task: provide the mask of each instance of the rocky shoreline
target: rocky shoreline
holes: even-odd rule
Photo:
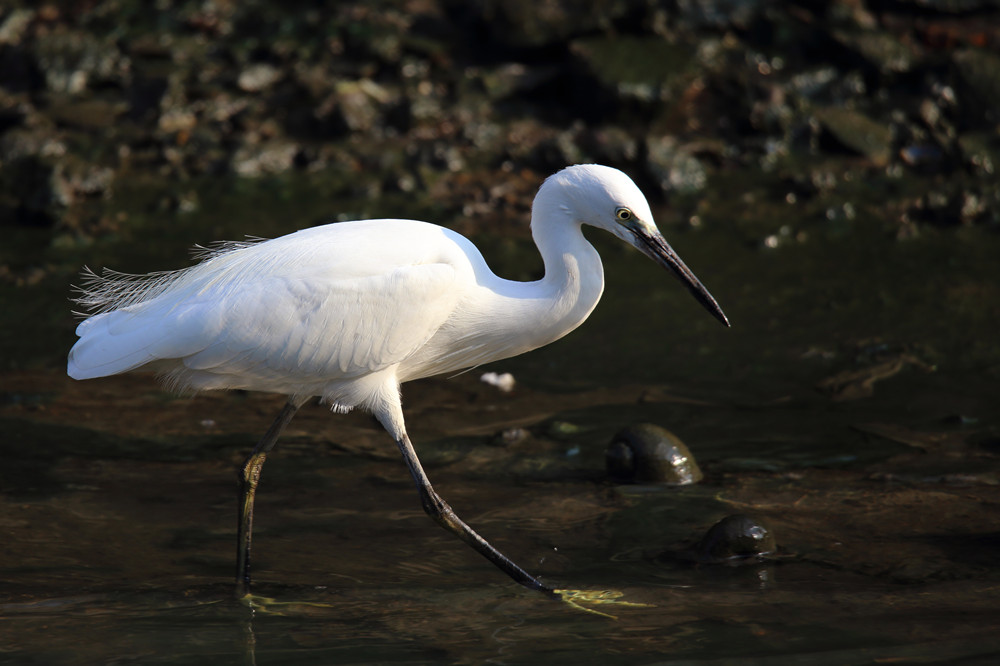
[[[835,198],[845,179],[873,181],[888,222],[902,238],[918,232],[921,225],[999,225],[1000,196],[994,186],[1000,100],[1000,3],[991,1],[780,3],[747,0],[739,2],[524,2],[419,0],[371,3],[347,2],[319,11],[310,3],[105,1],[14,5],[0,11],[0,224],[49,228],[65,244],[115,231],[116,192],[132,178],[162,182],[167,207],[186,213],[200,204],[188,183],[221,177],[259,179],[322,171],[337,192],[373,198],[397,192],[432,202],[449,217],[497,225],[522,218],[540,178],[568,163],[597,161],[627,169],[656,200],[703,196],[713,177],[730,172],[762,178],[771,197],[806,206],[807,214],[853,217],[857,195],[810,212],[807,201]],[[712,218],[712,202],[699,201],[688,207],[702,218]],[[760,233],[760,242],[781,242],[774,228]]]

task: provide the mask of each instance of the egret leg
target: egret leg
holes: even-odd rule
[[[559,597],[558,593],[532,576],[499,551],[461,520],[447,502],[436,493],[424,471],[408,436],[404,433],[397,443],[420,494],[424,510],[430,516],[440,525],[460,538],[518,583],[530,589],[537,590],[553,597]]]
[[[237,598],[242,598],[249,594],[250,582],[250,557],[252,534],[253,512],[256,491],[263,465],[267,455],[273,448],[282,432],[305,401],[292,397],[285,405],[275,420],[240,468],[238,476],[240,485],[236,590]]]

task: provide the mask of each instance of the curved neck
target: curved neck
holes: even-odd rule
[[[399,371],[400,381],[469,367],[518,355],[551,343],[577,328],[591,314],[603,291],[603,270],[598,253],[582,234],[579,223],[561,206],[553,210],[535,205],[532,215],[532,235],[544,262],[545,277],[533,282],[510,281],[496,276],[469,242],[467,252],[478,258],[473,262],[478,285],[460,305],[454,317],[424,349],[430,350]],[[438,339],[441,347],[433,346]]]
[[[572,280],[580,273],[579,269],[585,267],[597,270],[599,274],[603,273],[599,256],[596,251],[583,235],[580,222],[573,219],[571,212],[564,207],[547,205],[543,202],[536,202],[532,209],[531,222],[531,234],[544,263],[544,277],[542,281],[562,283],[568,280]]]
[[[544,262],[544,277],[532,285],[540,291],[535,321],[552,336],[547,342],[557,339],[579,326],[589,315],[597,304],[603,292],[604,285],[603,268],[598,252],[583,235],[580,223],[565,206],[552,204],[539,196],[532,209],[531,228],[532,236]]]

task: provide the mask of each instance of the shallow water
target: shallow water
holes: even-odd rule
[[[555,587],[618,593],[631,605],[589,605],[597,614],[521,589],[425,517],[393,444],[366,414],[335,416],[317,404],[304,407],[264,468],[255,527],[255,593],[264,599],[255,611],[231,599],[235,527],[235,467],[281,407],[278,396],[234,393],[181,398],[164,393],[145,375],[73,383],[61,368],[72,337],[64,287],[87,248],[47,250],[53,273],[33,288],[2,287],[10,305],[0,418],[3,424],[0,512],[0,661],[10,663],[810,663],[933,662],[990,663],[1000,653],[998,491],[1000,464],[998,305],[1000,238],[982,229],[938,232],[902,243],[863,219],[845,234],[817,232],[808,241],[766,250],[753,240],[751,219],[681,230],[663,213],[675,248],[718,298],[734,325],[725,331],[664,273],[616,243],[598,239],[609,283],[605,298],[585,327],[546,349],[456,377],[427,380],[403,387],[410,433],[437,489],[469,523],[524,567]],[[680,488],[612,484],[603,475],[603,450],[616,430],[641,421],[668,427],[689,445],[707,475],[701,484]],[[741,512],[766,520],[777,536],[779,553],[749,566],[694,565],[685,554],[716,519]],[[197,218],[172,229],[170,243],[129,238],[99,247],[94,261],[130,270],[182,266],[183,246],[247,232],[270,235],[272,228],[213,229],[208,239]],[[525,238],[482,240],[499,273],[523,279],[538,269]],[[507,395],[477,380],[483,370],[514,372],[519,385]],[[496,432],[523,427],[530,435],[508,446],[495,441]]]

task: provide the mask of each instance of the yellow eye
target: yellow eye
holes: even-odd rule
[[[633,214],[631,210],[625,207],[621,207],[616,210],[616,216],[619,222],[624,222],[628,221],[633,218]]]

